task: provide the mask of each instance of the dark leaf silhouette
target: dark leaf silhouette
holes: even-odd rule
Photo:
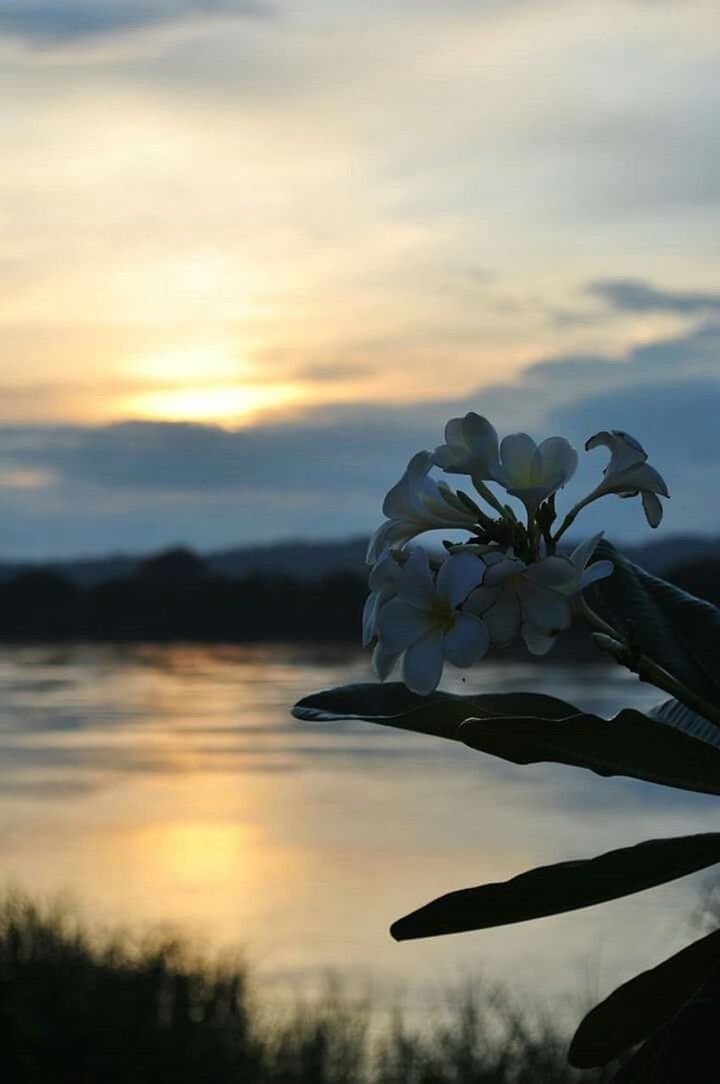
[[[599,612],[645,654],[698,694],[713,704],[720,706],[720,668],[717,663],[720,646],[720,610],[711,604],[693,596],[667,582],[648,573],[622,556],[608,542],[600,541],[596,551],[597,558],[611,559],[614,565],[614,574],[596,584],[589,590],[589,597]]]
[[[583,767],[603,776],[621,775],[692,791],[720,795],[720,751],[662,722],[658,722],[632,709],[625,709],[610,722],[592,714],[580,714],[561,720],[517,718],[473,719],[465,721],[459,729],[459,737],[470,747],[518,764],[553,762]]]
[[[635,893],[695,872],[720,861],[720,832],[695,835],[648,841],[589,859],[565,862],[528,871],[509,880],[453,892],[437,899],[395,922],[390,930],[397,941],[495,927],[574,910]]]
[[[720,749],[720,728],[674,699],[668,699],[651,709],[648,714],[651,718],[656,719],[675,729],[713,746]]]
[[[527,715],[558,719],[577,714],[577,708],[556,698],[540,694],[522,693],[464,696],[438,691],[426,697],[418,696],[399,683],[380,684],[366,683],[338,687],[313,694],[299,701],[293,709],[293,716],[304,721],[333,721],[347,719],[359,719],[432,735],[458,740],[458,726],[469,717],[488,717]]]
[[[573,1066],[584,1069],[603,1065],[618,1057],[647,1038],[670,1021],[720,964],[720,931],[716,931],[690,945],[653,968],[638,975],[622,985],[589,1012],[578,1028],[569,1050],[569,1061]]]
[[[697,991],[686,1001],[672,1020],[653,1035],[613,1078],[612,1084],[718,1084],[717,1023],[720,1016],[720,970],[716,969]]]

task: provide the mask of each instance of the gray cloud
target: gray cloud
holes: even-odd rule
[[[394,463],[393,471],[415,450],[423,435],[433,435],[408,410],[404,416],[369,405],[358,409],[356,418],[335,419],[334,424],[263,427],[231,432],[211,425],[184,423],[130,422],[94,428],[0,429],[0,461],[6,466],[51,470],[67,480],[118,490],[159,491],[182,494],[230,493],[234,491],[251,494],[324,492],[329,497],[339,492],[376,490],[377,477],[386,478],[389,463]]]
[[[299,421],[230,432],[211,425],[146,422],[130,422],[94,428],[33,426],[0,428],[0,550],[6,555],[76,554],[110,549],[143,550],[183,541],[204,549],[283,537],[338,537],[369,531],[380,519],[382,498],[414,451],[440,443],[445,420],[473,409],[488,415],[501,432],[527,430],[537,438],[563,432],[579,446],[599,428],[624,428],[641,440],[671,489],[663,531],[720,533],[720,516],[716,499],[720,449],[716,436],[720,404],[720,326],[706,325],[687,334],[633,350],[622,361],[578,356],[549,359],[531,366],[518,384],[485,388],[464,399],[386,407],[373,403],[316,408]],[[610,499],[589,510],[582,522],[586,530],[604,529],[619,541],[646,538],[648,531],[637,502]],[[604,463],[600,452],[581,456],[581,467],[562,503],[590,489]],[[23,470],[51,473],[56,481],[41,488],[2,488],[2,475]]]
[[[642,281],[630,279],[610,279],[593,282],[587,287],[587,292],[607,302],[615,309],[628,312],[656,312],[660,311],[690,315],[720,309],[720,293],[664,290]]]
[[[354,363],[337,361],[339,362],[313,363],[300,368],[293,374],[297,377],[305,380],[321,382],[338,382],[357,377],[366,377],[372,375],[376,368],[373,364],[360,362]]]
[[[37,45],[56,45],[83,41],[113,34],[186,21],[221,16],[261,16],[269,14],[271,7],[263,0],[0,0],[0,33]]]
[[[614,389],[567,405],[551,413],[549,419],[571,438],[580,441],[599,429],[609,426],[641,435],[643,444],[674,467],[698,465],[720,466],[720,443],[717,438],[717,420],[720,416],[720,380],[692,380],[679,383]]]

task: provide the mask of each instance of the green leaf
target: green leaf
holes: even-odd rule
[[[577,714],[577,708],[558,699],[540,694],[514,693],[491,695],[464,696],[438,691],[425,698],[412,693],[401,683],[367,683],[340,687],[315,693],[299,701],[292,710],[294,717],[306,721],[333,721],[347,719],[358,719],[451,739],[458,740],[458,727],[466,718],[529,715],[558,719]]]
[[[568,1056],[571,1065],[583,1069],[601,1066],[613,1060],[644,1040],[672,1019],[684,1004],[702,985],[720,964],[720,931],[716,931],[690,945],[653,968],[638,975],[622,985],[589,1012],[580,1025],[572,1041]]]
[[[517,764],[552,762],[586,768],[601,776],[619,775],[702,793],[720,795],[720,750],[663,722],[659,722],[631,709],[625,709],[610,722],[592,714],[580,714],[561,720],[518,718],[472,719],[465,721],[459,729],[459,737],[470,747]]]
[[[720,861],[720,832],[648,841],[589,859],[565,862],[528,871],[502,883],[495,883],[458,891],[442,896],[399,920],[391,928],[392,935],[397,941],[501,926],[578,909],[635,893],[690,874]]]
[[[595,557],[611,560],[615,566],[613,574],[588,590],[588,597],[596,610],[614,627],[620,630],[632,644],[695,692],[713,704],[720,706],[720,610],[709,603],[689,594],[667,582],[651,575],[622,556],[607,542],[601,540],[595,552]]]

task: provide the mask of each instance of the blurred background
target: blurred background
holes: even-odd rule
[[[440,444],[446,419],[474,409],[501,430],[567,436],[579,447],[598,429],[626,429],[643,443],[672,493],[661,529],[650,532],[637,501],[605,500],[583,519],[647,566],[720,603],[719,418],[720,12],[714,0],[444,0],[103,0],[0,0],[0,336],[0,878],[42,902],[62,896],[90,927],[169,928],[215,951],[242,946],[268,990],[305,996],[329,969],[416,1010],[431,989],[486,974],[553,1005],[558,1017],[689,940],[697,879],[602,908],[503,931],[396,947],[385,932],[392,919],[449,888],[513,875],[524,867],[708,825],[706,800],[559,768],[515,769],[411,735],[379,733],[364,725],[313,728],[288,718],[291,702],[320,686],[371,678],[367,658],[357,650],[366,539],[381,517],[381,499],[416,450]],[[572,637],[547,666],[501,656],[447,687],[475,690],[541,689],[610,716],[622,704],[650,705],[654,692],[607,668]],[[582,494],[605,463],[602,450],[582,455],[567,500]]]

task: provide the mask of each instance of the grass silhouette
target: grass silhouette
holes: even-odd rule
[[[481,988],[458,993],[446,1015],[432,1019],[425,1028],[409,1027],[398,1012],[383,1026],[372,1025],[372,1005],[352,1000],[336,986],[311,1001],[279,1008],[254,989],[245,966],[236,960],[217,965],[197,957],[179,940],[113,934],[93,935],[68,910],[58,906],[41,906],[17,893],[0,902],[0,1079],[8,1084],[233,1084],[566,1084],[607,1079],[601,1075],[573,1073],[565,1064],[566,1039],[550,1022],[540,1022],[515,1008],[503,994]]]

